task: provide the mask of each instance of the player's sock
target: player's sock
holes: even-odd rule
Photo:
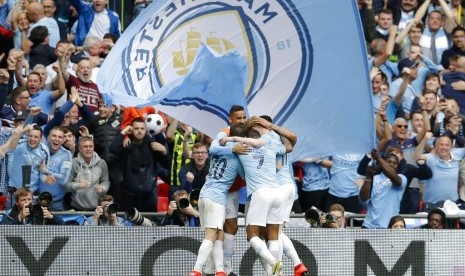
[[[294,265],[295,266],[299,265],[301,262],[300,258],[299,257],[291,240],[283,233],[282,232],[279,236],[279,237],[282,242],[283,249],[283,253],[290,258]]]
[[[258,237],[253,237],[249,242],[252,247],[259,256],[265,260],[268,264],[273,265],[276,261],[276,260],[270,252],[267,247],[264,241],[262,240]]]
[[[270,252],[276,260],[281,260],[282,258],[282,251],[280,251],[280,244],[278,240],[271,240],[269,241],[268,242],[268,248]]]
[[[212,250],[213,246],[212,242],[206,239],[204,239],[198,251],[197,261],[196,262],[194,268],[194,270],[198,271],[202,271],[203,266],[204,266],[208,259]]]
[[[215,269],[218,273],[218,271],[222,271],[224,270],[223,253],[223,241],[219,240],[216,240],[213,246],[212,253],[211,252],[215,266]]]
[[[208,259],[208,260],[204,268],[204,274],[209,275],[214,275],[215,273],[215,265],[212,257],[213,253],[212,253]]]
[[[258,259],[267,276],[272,274],[272,266],[265,260],[259,256],[258,255]]]
[[[229,274],[232,270],[232,258],[234,254],[234,243],[235,235],[224,233],[223,249],[224,265],[224,270],[229,276]]]

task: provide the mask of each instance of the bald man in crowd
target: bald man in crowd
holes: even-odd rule
[[[46,16],[44,8],[41,3],[35,2],[30,3],[27,1],[25,1],[26,14],[28,19],[31,23],[29,30],[28,37],[31,30],[38,26],[44,26],[47,28],[50,35],[49,38],[49,46],[54,48],[60,40],[60,34],[59,27],[55,19]]]

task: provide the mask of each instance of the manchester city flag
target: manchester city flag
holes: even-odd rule
[[[122,35],[102,65],[97,79],[100,91],[109,94],[115,102],[127,105],[156,105],[159,109],[213,137],[223,127],[227,125],[227,114],[232,104],[247,105],[250,115],[270,115],[275,123],[289,128],[298,134],[298,142],[291,156],[292,160],[338,153],[368,153],[374,145],[373,113],[365,45],[361,25],[355,0],[339,1],[314,0],[310,1],[290,0],[221,1],[157,0],[144,10]]]

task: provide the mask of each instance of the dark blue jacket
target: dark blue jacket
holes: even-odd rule
[[[442,93],[446,98],[451,99],[455,99],[458,104],[460,108],[460,114],[465,115],[465,95],[464,91],[459,91],[452,88],[451,83],[459,81],[465,81],[465,73],[459,72],[450,72],[452,73],[447,73],[443,75],[443,79],[446,84],[442,86]]]

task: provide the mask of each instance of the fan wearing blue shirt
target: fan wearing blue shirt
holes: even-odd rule
[[[405,176],[397,173],[398,167],[400,162],[397,156],[393,154],[388,154],[385,158],[381,158],[377,150],[372,150],[371,155],[373,159],[377,161],[381,168],[381,173],[375,176],[376,168],[373,166],[369,167],[364,183],[360,191],[360,199],[365,202],[367,202],[367,213],[362,226],[364,228],[387,228],[391,217],[399,214],[401,199],[407,184],[407,180]]]

